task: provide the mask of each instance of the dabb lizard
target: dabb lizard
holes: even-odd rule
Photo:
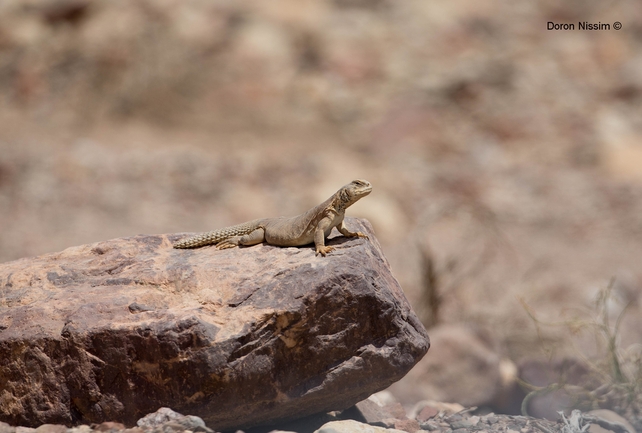
[[[340,189],[328,199],[319,205],[298,216],[292,217],[280,217],[259,219],[228,227],[196,235],[176,242],[172,247],[181,249],[194,248],[215,244],[219,250],[239,246],[249,246],[264,242],[270,245],[287,247],[294,246],[302,246],[314,242],[316,249],[316,255],[320,254],[324,256],[335,248],[331,246],[325,246],[325,239],[330,233],[333,227],[337,227],[340,233],[347,237],[359,237],[368,238],[365,234],[358,232],[352,232],[347,229],[344,223],[345,210],[361,198],[369,194],[372,190],[371,184],[365,180],[355,180]]]

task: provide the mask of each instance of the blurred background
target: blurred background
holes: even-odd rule
[[[386,0],[1,0],[0,13],[0,262],[57,251],[70,246],[143,233],[206,231],[260,217],[297,214],[321,202],[350,180],[361,177],[373,182],[374,193],[351,208],[347,214],[369,219],[405,292],[433,336],[433,347],[426,359],[464,358],[464,354],[439,349],[439,337],[468,349],[479,346],[480,365],[493,371],[474,375],[495,380],[494,386],[477,383],[472,388],[485,390],[477,400],[462,402],[514,411],[522,399],[505,386],[540,365],[589,362],[584,368],[608,367],[600,345],[599,320],[614,319],[629,305],[616,335],[619,359],[633,386],[642,380],[640,364],[642,268],[642,8],[639,0],[398,1]],[[471,368],[465,366],[442,384],[429,384],[431,373],[424,373],[428,394],[415,395],[400,384],[399,396],[459,401],[463,385],[443,391]],[[621,30],[579,31],[579,21],[623,24]],[[547,21],[576,24],[575,31],[547,31]],[[618,407],[633,420],[636,409]]]

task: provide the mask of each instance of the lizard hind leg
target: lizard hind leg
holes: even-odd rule
[[[223,240],[217,244],[217,249],[225,249],[232,248],[238,246],[249,246],[264,242],[265,238],[265,232],[263,228],[259,227],[248,234],[241,236],[234,236]]]
[[[225,239],[217,244],[216,243],[216,248],[220,250],[224,249],[233,248],[239,245],[238,240],[239,242],[240,236],[235,236]]]

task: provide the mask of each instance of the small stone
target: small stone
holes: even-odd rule
[[[383,427],[390,428],[394,428],[394,425],[397,420],[394,418],[386,418],[374,423],[370,423],[370,425],[378,426]]]
[[[155,308],[142,304],[140,304],[136,302],[134,302],[128,306],[129,311],[132,313],[137,313],[149,311],[153,311],[154,309]]]
[[[178,424],[186,430],[189,430],[195,432],[200,432],[211,433],[214,431],[207,427],[204,422],[200,417],[192,415],[188,415],[176,419],[171,422]]]
[[[345,420],[341,421],[332,421],[323,425],[313,433],[407,433],[393,428],[389,429],[382,427],[369,425],[352,420]]]
[[[113,422],[103,422],[103,423],[93,426],[92,426],[94,431],[107,432],[114,432],[118,431],[125,430],[125,426],[121,423]]]
[[[383,419],[404,420],[408,419],[405,409],[397,402],[389,403],[382,406],[374,399],[369,398],[355,404],[355,407],[360,414],[367,423],[373,425],[382,425]]]
[[[433,400],[421,400],[414,405],[410,411],[410,418],[416,418],[419,413],[427,406],[429,406],[435,409],[440,413],[443,413],[443,416],[449,417],[460,412],[466,410],[462,405],[455,403],[446,403],[440,402]]]
[[[2,422],[0,422],[0,433],[15,433],[15,428],[6,423]]]
[[[440,427],[436,422],[432,421],[424,421],[419,423],[421,429],[424,430],[431,431],[435,431],[440,430]]]
[[[456,413],[452,415],[448,417],[447,416],[447,421],[452,424],[453,422],[462,420],[463,418],[464,417],[460,414]]]
[[[88,425],[83,424],[83,425],[78,426],[68,430],[68,433],[91,433],[92,431],[91,427]]]
[[[414,433],[420,429],[419,423],[415,420],[406,419],[402,420],[396,419],[393,425],[395,429],[404,431],[408,433]]]
[[[419,422],[425,421],[434,417],[439,414],[439,410],[431,406],[425,406],[419,413],[416,418]]]
[[[155,412],[149,414],[142,418],[137,421],[137,425],[140,427],[154,427],[163,424],[168,421],[183,417],[183,415],[172,410],[172,409],[166,407],[162,407]]]
[[[480,417],[476,416],[475,417],[467,418],[462,418],[462,419],[451,422],[450,423],[451,427],[454,429],[459,429],[463,428],[467,429],[476,426],[479,422]]]
[[[367,423],[372,424],[379,422],[385,418],[389,417],[389,414],[379,405],[373,401],[368,398],[362,401],[355,404],[355,407],[359,413]]]
[[[486,417],[485,416],[485,420],[491,425],[497,423],[499,419],[498,418],[498,417],[494,415],[490,415]]]
[[[154,431],[163,432],[163,433],[180,432],[188,430],[182,425],[174,421],[169,421],[159,426],[155,427]]]
[[[35,429],[35,433],[66,433],[68,427],[61,425],[47,424],[43,424]]]

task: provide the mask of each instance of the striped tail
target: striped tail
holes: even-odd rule
[[[240,236],[248,234],[258,228],[260,219],[229,227],[192,236],[174,243],[173,248],[181,249],[196,248],[217,243],[234,236]]]

